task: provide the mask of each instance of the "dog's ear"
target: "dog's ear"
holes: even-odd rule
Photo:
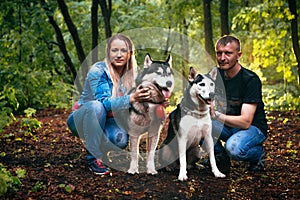
[[[218,74],[218,70],[217,67],[214,67],[209,73],[210,77],[214,80],[216,80],[217,74]]]
[[[172,57],[170,53],[169,55],[166,62],[168,63],[171,68],[172,66]]]
[[[149,53],[147,53],[145,57],[144,64],[144,68],[148,68],[152,63],[152,61],[151,57]]]
[[[190,67],[190,70],[188,78],[189,82],[193,82],[194,81],[196,76],[197,76],[197,74],[196,70],[192,67]]]

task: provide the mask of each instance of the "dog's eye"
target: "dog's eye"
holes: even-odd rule
[[[205,87],[205,83],[200,83],[199,85],[203,87],[204,85]]]
[[[214,86],[214,83],[211,83],[210,86]]]

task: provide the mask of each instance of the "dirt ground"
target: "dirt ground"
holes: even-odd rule
[[[259,173],[248,172],[245,168],[246,163],[231,161],[231,168],[225,172],[227,176],[223,179],[214,177],[208,168],[188,170],[189,181],[181,182],[177,180],[178,170],[171,172],[159,170],[157,175],[153,176],[142,173],[138,175],[130,175],[122,171],[112,170],[112,175],[96,176],[89,171],[85,163],[85,151],[79,139],[71,135],[66,125],[66,120],[70,110],[49,110],[38,111],[35,117],[42,122],[42,127],[31,132],[32,134],[26,133],[26,129],[21,127],[19,121],[12,125],[0,134],[0,160],[14,176],[17,168],[26,169],[26,178],[21,178],[22,186],[16,191],[10,189],[0,199],[126,199],[300,199],[300,183],[299,179],[300,159],[300,112],[274,112],[268,113],[269,125],[269,136],[264,145],[267,152],[267,156],[265,162],[266,168],[265,172]]]

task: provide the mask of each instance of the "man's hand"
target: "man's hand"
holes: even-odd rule
[[[217,118],[215,108],[214,109],[215,105],[215,101],[212,101],[210,104],[210,114],[212,119],[216,119]]]

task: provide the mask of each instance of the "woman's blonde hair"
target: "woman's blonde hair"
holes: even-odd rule
[[[128,92],[131,88],[135,87],[135,80],[137,67],[137,63],[135,57],[135,49],[132,41],[126,36],[122,34],[116,34],[109,39],[107,43],[106,52],[106,61],[108,68],[113,84],[112,96],[117,98],[118,94],[118,88],[121,87],[125,87]],[[120,77],[117,71],[111,63],[110,59],[110,53],[111,43],[117,39],[124,41],[129,51],[130,56],[129,57],[128,61],[124,70]]]

